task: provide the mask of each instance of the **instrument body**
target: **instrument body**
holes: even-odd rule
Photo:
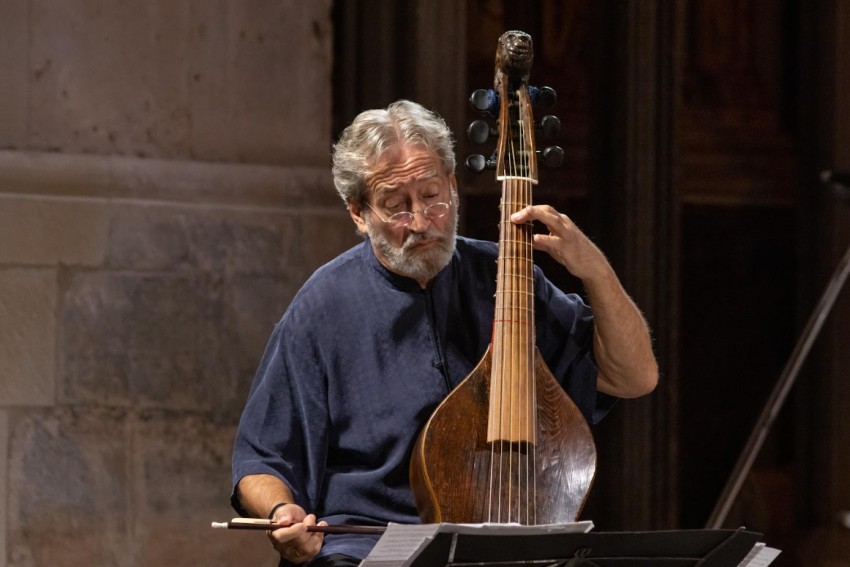
[[[494,444],[487,441],[487,412],[480,410],[489,406],[492,348],[487,353],[472,372],[440,405],[421,433],[415,446],[411,463],[411,484],[422,523],[450,522],[455,523],[511,522],[529,525],[572,522],[578,517],[595,474],[595,448],[586,421],[549,371],[539,353],[535,353],[534,377],[538,394],[536,431],[537,443],[533,446],[524,442],[499,442]],[[528,469],[524,464],[532,453],[534,457],[534,470]],[[563,435],[564,431],[584,430],[587,435]],[[491,481],[492,474],[502,478],[494,487]],[[533,474],[535,487],[529,486]]]
[[[531,224],[515,225],[509,216],[531,204],[531,187],[538,183],[533,119],[527,81],[533,55],[530,35],[511,30],[500,38],[496,58],[495,89],[500,99],[496,176],[502,182],[502,193],[496,302],[492,343],[472,373],[460,383],[438,407],[416,440],[411,460],[410,483],[422,522],[480,523],[485,522],[532,524],[561,523],[577,519],[595,475],[596,452],[593,439],[584,417],[548,369],[535,345],[534,293]]]

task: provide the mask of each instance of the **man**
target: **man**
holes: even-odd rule
[[[333,154],[333,179],[364,242],[322,267],[304,284],[275,329],[254,380],[236,438],[233,465],[233,506],[242,514],[296,524],[270,532],[269,537],[284,562],[320,565],[357,565],[375,543],[375,537],[307,532],[307,527],[318,524],[357,524],[416,523],[418,519],[408,484],[408,464],[414,439],[438,403],[470,372],[486,350],[492,333],[497,246],[456,236],[458,201],[452,138],[444,120],[415,103],[400,100],[386,109],[363,112],[342,134]],[[578,297],[559,291],[535,270],[537,345],[550,369],[590,423],[600,419],[615,398],[641,396],[655,389],[657,372],[647,325],[602,254],[568,218],[547,206],[531,206],[512,216],[513,223],[540,221],[550,234],[534,236],[534,248],[546,251],[584,283],[593,311]]]

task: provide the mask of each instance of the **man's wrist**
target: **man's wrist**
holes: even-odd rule
[[[274,517],[275,512],[280,508],[290,503],[286,502],[279,502],[273,506],[267,517],[268,517],[269,520],[273,519]]]

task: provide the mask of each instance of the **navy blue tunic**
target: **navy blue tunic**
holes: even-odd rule
[[[233,458],[233,487],[247,474],[272,474],[286,481],[297,504],[332,524],[419,523],[408,482],[409,457],[416,436],[437,405],[477,364],[490,344],[494,313],[497,245],[459,237],[451,263],[423,290],[414,280],[391,273],[375,257],[368,239],[317,270],[300,290],[274,330],[252,385],[236,436]],[[549,283],[535,267],[537,345],[547,365],[591,424],[602,417],[613,399],[595,392],[597,371],[592,354],[593,319],[590,310],[578,296],[565,294]],[[376,538],[350,535],[327,535],[321,554],[342,553],[362,558],[369,552]],[[242,512],[234,497],[234,508]]]

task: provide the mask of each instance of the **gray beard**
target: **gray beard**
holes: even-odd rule
[[[429,281],[439,273],[450,262],[455,249],[458,218],[457,208],[453,207],[451,212],[453,219],[449,226],[449,233],[444,235],[431,231],[424,233],[410,233],[401,247],[394,247],[386,238],[382,228],[376,228],[368,217],[366,222],[370,238],[373,244],[381,253],[392,271],[419,281]],[[429,238],[437,238],[436,244],[425,250],[410,250],[415,244]]]

